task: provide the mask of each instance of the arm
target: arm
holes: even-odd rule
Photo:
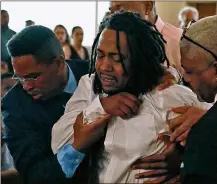
[[[3,111],[3,120],[5,124],[5,141],[7,144],[11,154],[14,160],[16,168],[18,171],[24,178],[28,183],[32,183],[37,181],[41,181],[45,182],[50,183],[57,181],[64,180],[65,178],[64,174],[61,168],[55,155],[51,155],[50,142],[47,137],[43,137],[43,135],[39,132],[33,132],[29,127],[28,122],[26,122],[18,116],[15,116],[6,111]]]

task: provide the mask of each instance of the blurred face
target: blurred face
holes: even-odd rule
[[[182,66],[184,69],[184,78],[191,86],[193,90],[197,95],[199,100],[201,101],[205,101],[209,103],[213,102],[214,101],[217,90],[217,72],[216,74],[217,68],[217,61],[208,65],[206,60],[203,56],[198,54],[198,55],[193,58],[195,59],[190,59],[184,55],[186,50],[181,49],[181,62]]]
[[[6,73],[9,71],[8,66],[8,64],[6,62],[2,61],[1,62],[1,74]]]
[[[186,12],[186,19],[190,21],[195,20],[195,13],[194,12],[190,10],[191,11]]]
[[[24,90],[36,100],[39,99],[45,99],[56,94],[60,90],[63,79],[62,77],[64,69],[65,66],[64,61],[58,61],[54,60],[52,64],[48,64],[40,63],[36,62],[36,59],[31,55],[28,55],[24,56],[16,57],[12,58],[12,64],[14,69],[15,77],[19,78]],[[21,80],[24,79],[26,80]]]
[[[16,81],[10,78],[5,78],[1,80],[1,97],[3,97],[16,83]]]
[[[55,29],[55,33],[57,37],[61,43],[65,43],[67,35],[67,34],[63,28],[59,27],[58,27]]]
[[[9,17],[8,13],[4,12],[6,13],[2,13],[1,16],[1,24],[4,25],[8,25],[9,21]]]
[[[120,61],[120,56],[118,52],[116,40],[116,30],[106,29],[101,34],[97,48],[96,66],[96,71],[100,80],[102,84],[102,87],[105,92],[115,92],[115,91],[123,89],[126,85],[128,81],[129,77],[125,72]],[[119,31],[119,35],[120,39],[119,38],[120,46],[120,52],[122,56],[124,64],[128,74],[130,74],[130,68],[129,53],[127,41],[125,33]]]
[[[153,6],[153,2],[147,1],[146,2],[142,1],[134,1],[136,2],[130,1],[111,1],[109,10],[110,8],[111,13],[117,12],[122,10],[126,10],[127,11],[139,13],[144,19],[148,19],[148,17],[146,15],[150,13],[152,10]]]
[[[75,29],[72,35],[72,38],[75,43],[77,43],[82,44],[83,40],[83,30],[80,28],[76,28],[78,29]]]

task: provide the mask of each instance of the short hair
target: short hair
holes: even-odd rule
[[[101,34],[104,29],[111,29],[117,31],[117,49],[120,54],[119,32],[124,32],[126,35],[130,54],[131,70],[133,78],[128,81],[132,81],[133,85],[128,83],[126,87],[132,94],[136,95],[143,94],[152,90],[158,85],[162,78],[165,73],[165,71],[161,64],[166,60],[169,66],[169,63],[166,56],[164,42],[162,35],[157,30],[155,26],[149,22],[142,19],[138,14],[125,11],[120,11],[109,16],[105,18],[105,20],[101,22],[98,33],[92,47],[91,61],[90,66],[90,71],[89,75],[96,72],[95,67],[97,45]],[[97,75],[95,75],[94,86],[94,93],[102,93],[102,88],[101,83]],[[125,66],[121,57],[121,64],[125,70]]]
[[[9,13],[5,10],[1,10],[1,14],[6,13],[8,14]]]
[[[58,56],[64,56],[63,50],[61,45],[58,39],[54,33],[53,32],[53,31],[46,27],[40,25],[36,25],[34,26],[30,26],[25,28],[21,31],[12,37],[7,44],[8,51],[11,57],[17,57],[27,55],[31,55],[35,57],[38,62],[41,62],[49,64],[52,63],[54,58]]]
[[[80,29],[84,30],[79,26],[74,26],[72,29],[72,35],[74,33],[76,29]]]
[[[190,11],[194,12],[195,13],[195,17],[196,21],[195,19],[196,22],[199,18],[199,14],[197,9],[193,7],[189,6],[188,6],[184,7],[184,8],[180,10],[179,15],[178,14],[179,21],[182,21],[184,13]]]
[[[65,43],[69,45],[70,45],[70,38],[67,30],[63,25],[59,24],[60,25],[56,25],[54,29],[54,33],[55,32],[57,28],[61,28],[64,29],[64,30],[66,34],[66,39]]]
[[[211,16],[201,19],[195,23],[190,26],[185,35],[192,39],[194,41],[205,47],[217,55],[217,15],[213,16]],[[211,58],[211,54],[208,52],[199,47],[185,39],[184,37],[180,44],[181,49],[182,48],[185,48],[185,57],[186,55],[189,59],[199,55],[198,52],[203,53],[208,57]],[[210,62],[210,59],[207,59],[207,62]]]

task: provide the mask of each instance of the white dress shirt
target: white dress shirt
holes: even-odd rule
[[[210,108],[212,104],[203,103],[198,101],[196,95],[189,89],[183,86],[178,85],[174,85],[162,91],[154,91],[143,95],[143,102],[140,107],[138,115],[128,120],[124,120],[119,117],[113,117],[110,121],[108,127],[104,144],[107,157],[103,170],[100,174],[100,183],[142,183],[149,179],[135,179],[136,174],[146,170],[132,170],[131,166],[137,159],[149,156],[163,151],[165,147],[164,143],[158,140],[158,133],[166,130],[168,126],[166,121],[167,111],[171,110],[171,108],[187,105],[192,105],[206,109]],[[73,125],[78,114],[83,111],[84,115],[85,121],[91,122],[97,118],[105,114],[98,95],[94,94],[93,89],[93,84],[94,74],[89,78],[87,75],[82,77],[74,94],[69,101],[66,106],[65,114],[60,119],[53,127],[52,134],[52,148],[54,153],[58,153],[64,145],[71,144],[73,143],[73,136],[74,134]]]

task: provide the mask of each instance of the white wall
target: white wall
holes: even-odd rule
[[[178,26],[178,16],[179,12],[182,8],[186,6],[186,2],[158,2],[160,1],[156,2],[156,6],[158,15],[160,16],[163,21],[174,25],[177,26]]]

